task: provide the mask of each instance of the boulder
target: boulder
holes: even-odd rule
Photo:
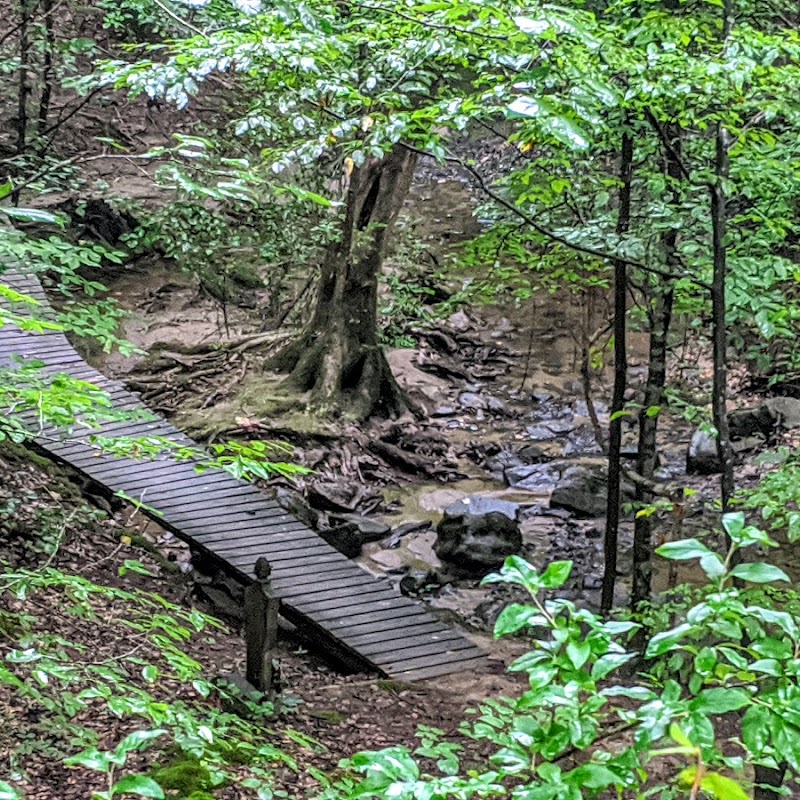
[[[361,553],[363,542],[356,526],[351,523],[346,524],[318,531],[321,538],[345,556],[349,558],[357,558]]]
[[[539,463],[510,468],[505,471],[505,478],[510,487],[532,490],[547,489],[553,485],[559,478],[559,470],[551,463]]]
[[[788,397],[775,397],[767,400],[765,404],[775,419],[778,426],[786,430],[800,428],[800,398]]]
[[[379,541],[387,536],[391,533],[391,527],[387,524],[374,519],[355,514],[344,514],[340,515],[330,515],[332,525],[338,525],[351,524],[355,526],[361,536],[364,543]]]
[[[766,403],[749,409],[738,409],[729,413],[728,422],[731,440],[742,439],[753,436],[761,436],[765,440],[770,438],[775,434],[777,419]]]
[[[487,407],[487,402],[482,396],[474,392],[464,392],[459,395],[458,400],[461,407],[470,410],[485,410]]]
[[[607,480],[604,467],[576,464],[565,468],[551,493],[550,508],[564,509],[581,518],[596,518],[605,515],[607,502]],[[630,487],[623,484],[623,502],[630,498]]]
[[[440,559],[471,573],[483,574],[500,567],[508,556],[518,553],[522,546],[522,535],[517,521],[518,505],[510,502],[478,497],[465,499],[452,504],[445,509],[444,516],[437,528],[437,538],[433,549]]]
[[[360,555],[364,544],[381,540],[391,533],[391,527],[385,524],[368,518],[353,514],[345,514],[341,515],[331,516],[332,527],[319,532],[321,537],[329,544],[349,558],[354,558]]]
[[[699,429],[692,436],[687,453],[686,468],[687,474],[709,475],[719,473],[723,470],[718,456],[716,438]]]

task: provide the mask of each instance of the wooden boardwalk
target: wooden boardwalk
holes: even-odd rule
[[[442,624],[417,603],[397,594],[389,582],[372,576],[327,544],[323,539],[256,488],[217,469],[198,474],[192,464],[165,456],[143,461],[101,455],[88,441],[89,434],[104,436],[163,436],[182,445],[197,446],[163,419],[110,422],[90,431],[81,427],[64,436],[38,428],[34,417],[25,419],[44,451],[114,493],[121,493],[158,512],[144,510],[160,524],[240,579],[251,580],[256,559],[264,555],[273,567],[273,586],[283,602],[282,615],[309,634],[330,656],[353,667],[370,668],[398,680],[417,680],[483,668],[487,662],[482,651],[460,634]],[[64,335],[55,331],[34,335],[8,323],[0,328],[0,366],[9,365],[11,355],[42,361],[48,373],[62,372],[90,382],[108,393],[116,410],[127,411],[146,410],[139,397],[86,364]],[[35,279],[10,271],[0,274],[0,282],[48,304],[43,290]]]

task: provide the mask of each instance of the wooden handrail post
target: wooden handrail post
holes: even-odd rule
[[[271,582],[271,566],[266,558],[261,557],[257,560],[254,571],[256,579],[245,591],[244,603],[245,617],[245,636],[247,649],[246,679],[271,701],[279,691],[277,661],[277,640],[280,599],[275,596]]]

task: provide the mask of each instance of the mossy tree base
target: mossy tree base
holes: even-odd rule
[[[408,405],[392,373],[378,341],[378,280],[391,232],[410,188],[417,157],[415,153],[399,145],[382,159],[370,161],[351,172],[340,239],[327,251],[321,267],[321,278],[314,312],[304,333],[275,356],[267,365],[271,369],[288,374],[286,385],[289,390],[309,393],[309,408],[316,413],[362,421],[372,416],[398,416]]]

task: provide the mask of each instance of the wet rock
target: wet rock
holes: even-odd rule
[[[472,322],[468,316],[462,311],[458,311],[451,315],[448,320],[449,326],[456,331],[463,332],[472,327]]]
[[[583,579],[582,584],[582,588],[588,590],[596,590],[602,588],[602,577],[595,575],[586,575]]]
[[[775,397],[767,400],[765,404],[775,418],[778,427],[788,430],[800,428],[800,399],[791,397]]]
[[[547,453],[542,447],[535,445],[525,445],[518,453],[520,459],[527,465],[538,464],[548,460],[549,457]]]
[[[396,527],[390,536],[381,542],[382,547],[389,549],[396,549],[400,544],[402,539],[409,534],[426,531],[432,527],[432,522],[429,520],[409,520]]]
[[[728,416],[728,422],[731,439],[743,439],[754,435],[763,437],[765,440],[774,436],[777,420],[767,405],[765,404],[749,409],[738,409],[731,412]]]
[[[274,494],[275,501],[285,510],[289,513],[293,514],[298,519],[312,529],[316,529],[319,521],[319,513],[313,509],[303,498],[296,493],[283,487],[278,487]]]
[[[345,486],[329,482],[318,482],[309,487],[308,494],[308,501],[312,507],[323,511],[342,512],[352,511],[356,508],[357,498],[352,490]]]
[[[606,513],[607,493],[607,483],[606,478],[601,469],[583,465],[576,465],[566,468],[562,474],[551,495],[550,504],[551,508],[560,508],[571,512],[577,516],[587,518],[593,518],[602,516]]]
[[[585,455],[594,455],[602,452],[602,449],[598,443],[592,430],[585,428],[581,428],[572,432],[563,450],[564,456]]]
[[[513,521],[518,519],[520,505],[511,501],[478,495],[457,500],[445,508],[444,515],[453,517],[463,515],[480,516],[495,512],[503,514]]]
[[[355,514],[331,515],[332,528],[320,532],[322,538],[350,559],[356,557],[360,554],[364,544],[384,539],[391,531],[391,527],[384,523]]]
[[[346,514],[342,515],[331,515],[331,524],[338,525],[350,524],[355,525],[362,538],[364,543],[379,541],[391,533],[391,527],[387,524],[374,519],[354,514]]]
[[[436,571],[432,570],[425,571],[413,569],[399,581],[399,589],[402,594],[409,597],[418,597],[434,593],[440,589],[447,583]]]
[[[347,523],[327,529],[321,530],[318,532],[322,539],[348,558],[355,558],[360,555],[364,541],[356,525],[352,523]]]
[[[512,450],[507,448],[501,450],[485,459],[484,464],[485,468],[489,471],[493,478],[500,480],[505,480],[506,471],[524,465],[524,461]]]
[[[686,470],[687,474],[707,475],[720,473],[723,469],[718,456],[716,438],[699,429],[693,434],[688,448],[686,462]]]
[[[511,487],[533,490],[538,489],[549,489],[559,478],[559,470],[550,463],[541,463],[512,468],[506,471],[506,479]]]
[[[557,438],[557,434],[553,432],[550,428],[543,425],[536,425],[526,427],[526,433],[529,439],[533,441],[545,441]]]
[[[464,392],[458,396],[458,401],[462,408],[473,410],[484,410],[487,408],[487,404],[483,397],[474,392]]]
[[[522,546],[522,535],[516,519],[518,508],[515,504],[480,497],[477,503],[474,498],[467,498],[468,502],[455,503],[445,509],[444,517],[437,527],[437,538],[433,549],[438,557],[468,572],[482,574],[500,567],[508,556],[519,552]]]
[[[440,406],[435,409],[432,414],[433,417],[446,417],[455,415],[457,413],[457,409],[449,406]]]
[[[509,413],[505,403],[498,398],[490,396],[487,401],[487,409],[493,413],[498,414],[506,415]]]
[[[800,427],[800,399],[785,397],[768,398],[762,405],[747,409],[738,409],[730,413],[728,418],[732,447],[736,453],[756,449],[771,439],[781,430],[789,430]],[[722,468],[716,452],[716,439],[698,428],[693,435],[688,448],[686,462],[686,470],[688,474],[713,474],[721,472]]]

